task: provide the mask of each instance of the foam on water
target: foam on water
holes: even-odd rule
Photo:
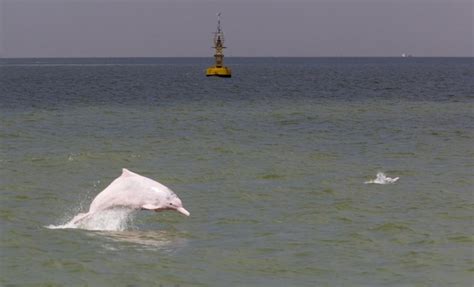
[[[133,225],[134,209],[117,208],[115,209],[105,210],[94,214],[82,220],[77,223],[73,223],[73,220],[69,220],[67,223],[60,225],[49,225],[45,227],[52,229],[65,229],[69,228],[76,229],[95,230],[112,231],[121,231],[133,229]]]

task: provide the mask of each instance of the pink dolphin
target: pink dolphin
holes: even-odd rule
[[[75,224],[100,211],[110,209],[116,207],[122,207],[134,209],[139,209],[159,211],[168,210],[175,210],[187,216],[191,215],[183,206],[181,201],[172,190],[156,181],[132,172],[123,168],[121,176],[117,178],[99,194],[95,198],[92,202],[87,213],[81,213],[74,217],[71,222]]]

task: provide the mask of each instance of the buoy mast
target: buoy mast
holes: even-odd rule
[[[220,18],[221,14],[220,11],[217,15],[217,30],[214,34],[213,42],[215,46],[211,47],[215,49],[214,59],[215,57],[215,66],[208,68],[206,72],[206,76],[230,77],[231,77],[231,69],[223,65],[223,61],[224,55],[222,50],[226,48],[224,45],[224,34],[221,27],[221,20]]]
[[[222,67],[223,63],[223,57],[224,57],[223,53],[223,49],[225,49],[224,44],[224,34],[221,28],[220,13],[218,13],[217,16],[217,30],[214,34],[214,43],[215,55],[214,55],[216,63],[216,67]]]

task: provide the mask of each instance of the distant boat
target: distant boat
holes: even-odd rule
[[[413,57],[413,55],[404,53],[402,53],[401,57],[405,58],[406,57]]]

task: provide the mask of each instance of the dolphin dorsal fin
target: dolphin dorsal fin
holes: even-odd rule
[[[136,174],[132,172],[127,169],[123,168],[122,170],[122,174],[121,177],[128,177],[136,175]]]

